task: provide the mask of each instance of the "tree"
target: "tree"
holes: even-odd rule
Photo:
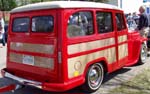
[[[110,0],[90,0],[88,1],[100,2],[105,3],[109,1]],[[85,0],[85,1],[86,1],[87,0]]]
[[[110,0],[96,0],[96,1],[101,2],[105,3],[103,2],[108,2]]]
[[[40,2],[53,1],[51,0],[16,0],[19,7],[20,6],[30,4]]]
[[[30,0],[31,3],[42,2],[51,1],[53,0]]]
[[[16,0],[0,0],[0,10],[3,11],[9,11],[14,8],[17,7]],[[2,11],[3,15],[4,21],[6,17],[5,18],[5,13],[3,12]]]
[[[3,11],[9,11],[14,8],[17,7],[16,0],[0,0],[0,9]]]
[[[44,1],[42,0],[30,0],[31,3],[42,2]]]
[[[25,5],[30,4],[30,1],[28,0],[16,0],[17,4],[17,6],[21,6]]]

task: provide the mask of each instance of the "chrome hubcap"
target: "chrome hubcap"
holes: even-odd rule
[[[144,61],[145,61],[147,57],[146,49],[143,45],[141,52],[141,60]]]
[[[100,86],[103,78],[103,71],[101,67],[97,64],[96,64],[92,66],[89,72],[89,83],[91,88],[96,89]]]

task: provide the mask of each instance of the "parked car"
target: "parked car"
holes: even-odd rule
[[[7,58],[7,66],[2,71],[2,75],[6,78],[10,78],[16,81],[22,85],[30,85],[44,90],[60,92],[65,91],[81,85],[82,89],[88,92],[93,92],[99,89],[101,85],[104,78],[104,74],[113,72],[125,66],[130,66],[138,63],[142,64],[146,62],[147,55],[147,51],[144,42],[146,39],[141,37],[138,32],[129,32],[126,23],[123,11],[115,6],[105,4],[101,3],[88,2],[74,1],[53,1],[51,2],[47,2],[35,4],[27,5],[16,8],[11,11],[10,18],[11,16],[9,27],[8,37]]]

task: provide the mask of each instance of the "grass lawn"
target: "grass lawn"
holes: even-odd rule
[[[139,74],[135,77],[129,81],[125,83],[122,83],[121,86],[114,89],[109,92],[112,94],[150,94],[150,68],[148,69],[143,70],[143,72]]]

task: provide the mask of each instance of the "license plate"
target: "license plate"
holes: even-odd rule
[[[32,65],[34,65],[34,56],[24,55],[23,56],[23,64]]]

